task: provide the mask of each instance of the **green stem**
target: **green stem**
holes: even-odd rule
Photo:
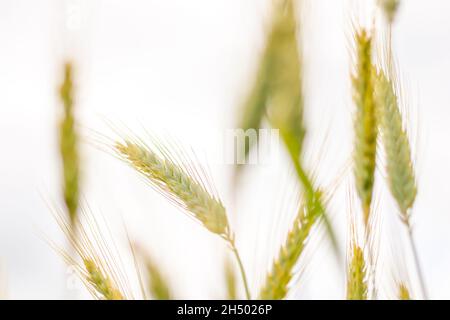
[[[322,200],[317,201],[315,198],[315,190],[312,182],[308,176],[306,172],[302,166],[298,157],[293,154],[289,152],[291,158],[296,172],[299,180],[302,185],[305,192],[307,202],[315,206],[323,219],[326,228],[331,241],[335,253],[338,261],[340,262],[341,258],[340,252],[337,239],[330,221],[323,206]]]
[[[245,292],[247,300],[251,300],[251,297],[247,279],[245,270],[238,251],[235,245],[234,239],[230,237],[226,240],[230,243],[231,249],[237,261],[239,267],[243,282],[245,290]]]
[[[414,239],[412,229],[408,221],[406,224],[408,231],[408,236],[415,264],[416,269],[418,276],[421,289],[424,300],[428,300],[428,296],[423,274],[420,262],[418,255],[418,253]]]

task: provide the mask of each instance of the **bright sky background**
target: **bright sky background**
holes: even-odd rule
[[[224,132],[234,124],[235,111],[244,96],[262,46],[269,15],[269,0],[83,0],[0,0],[0,278],[10,298],[66,298],[83,294],[67,290],[68,271],[60,256],[51,249],[45,237],[64,245],[65,241],[54,220],[46,202],[60,201],[60,180],[56,133],[59,106],[55,94],[64,57],[72,56],[78,68],[78,119],[83,132],[84,196],[96,214],[104,215],[114,233],[119,234],[122,217],[133,239],[145,244],[166,271],[180,298],[223,298],[221,270],[226,249],[223,244],[168,204],[127,167],[109,155],[92,147],[101,137],[115,137],[106,122],[143,134],[144,129],[161,134],[168,134],[207,158],[216,186],[233,218],[238,243],[249,273],[252,290],[256,293],[272,255],[276,252],[293,212],[292,171],[284,158],[273,164],[251,168],[245,177],[246,181],[234,199],[230,181],[231,168],[220,159]],[[412,121],[411,131],[418,135],[416,151],[419,193],[413,215],[417,243],[431,298],[450,298],[450,231],[450,190],[449,109],[450,95],[448,76],[450,72],[450,2],[443,0],[403,0],[394,30],[394,47],[405,84],[410,109],[421,121]],[[305,0],[304,41],[307,87],[307,115],[310,125],[306,156],[311,167],[320,171],[319,181],[326,186],[334,181],[350,156],[352,133],[349,81],[348,37],[351,19],[358,11],[355,7],[370,8],[371,0]],[[344,278],[331,253],[327,241],[308,250],[308,264],[292,298],[344,298]],[[346,239],[346,191],[344,186],[330,208],[343,247]],[[385,191],[379,194],[389,204],[381,206],[383,226],[396,221],[394,207]],[[327,153],[318,152],[328,131]],[[393,241],[402,239],[396,232]],[[378,190],[385,187],[379,179]],[[322,157],[320,166],[314,161]]]

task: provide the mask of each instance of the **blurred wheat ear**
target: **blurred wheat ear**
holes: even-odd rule
[[[272,127],[279,130],[281,138],[287,150],[295,169],[299,181],[304,189],[307,205],[316,207],[323,220],[337,256],[340,256],[337,238],[327,215],[324,203],[319,203],[315,197],[317,190],[308,172],[304,167],[301,159],[306,131],[303,114],[304,106],[302,87],[302,61],[297,39],[299,23],[296,13],[297,5],[295,0],[277,0],[273,3],[271,24],[265,47],[254,84],[246,101],[241,108],[239,124],[243,130],[257,129],[261,126],[262,120],[266,117]],[[252,139],[245,141],[245,152],[246,158],[250,152]],[[237,165],[235,175],[238,176],[242,170],[242,165]]]
[[[411,300],[410,294],[408,289],[406,285],[404,283],[400,283],[398,286],[398,299],[401,300]]]
[[[123,142],[117,142],[114,147],[119,156],[145,177],[150,184],[160,193],[170,201],[189,215],[198,221],[209,231],[219,236],[227,242],[236,258],[239,265],[243,280],[247,298],[250,299],[250,292],[248,286],[244,268],[239,254],[235,244],[234,235],[229,226],[226,210],[218,196],[214,194],[211,189],[211,184],[205,176],[203,168],[196,168],[195,164],[186,162],[186,159],[177,159],[176,153],[181,151],[170,151],[160,143],[151,147],[141,142],[127,139]]]
[[[367,300],[368,294],[368,289],[366,269],[366,264],[363,251],[360,247],[355,244],[353,246],[350,263],[348,270],[347,289],[347,300]]]
[[[378,0],[378,4],[381,8],[387,20],[390,24],[392,24],[394,20],[400,4],[400,0]]]
[[[260,298],[266,300],[275,300],[284,299],[288,292],[288,286],[292,278],[294,269],[304,249],[311,230],[315,223],[320,217],[320,212],[315,208],[310,206],[302,205],[295,220],[294,220],[292,229],[288,233],[285,243],[280,249],[277,259],[273,263],[272,269],[270,271],[267,276],[264,284],[260,292]],[[319,192],[315,197],[320,198]]]
[[[155,260],[150,257],[148,253],[144,252],[144,250],[138,247],[138,255],[142,261],[145,269],[146,280],[147,286],[147,290],[150,294],[153,299],[158,300],[169,300],[173,299],[173,295],[166,276],[163,273],[158,265]]]
[[[74,100],[75,98],[73,80],[73,67],[71,63],[67,63],[64,68],[64,80],[60,87],[59,92],[60,99],[62,103],[63,109],[62,119],[59,126],[59,141],[60,155],[62,160],[63,174],[63,188],[64,200],[70,220],[72,223],[76,220],[79,198],[79,171],[78,138],[75,128],[74,107]]]
[[[378,130],[374,94],[374,82],[373,78],[374,70],[372,63],[372,40],[367,30],[362,29],[355,31],[355,68],[351,77],[353,88],[353,99],[356,109],[354,120],[354,154],[353,158],[354,164],[354,174],[357,194],[361,202],[365,224],[368,225],[373,193],[375,176],[377,139]]]

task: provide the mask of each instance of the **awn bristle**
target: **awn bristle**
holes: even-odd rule
[[[380,121],[380,126],[383,144],[386,156],[386,168],[389,187],[391,192],[399,207],[403,221],[408,224],[409,220],[408,211],[413,206],[417,192],[416,182],[411,154],[411,149],[406,131],[403,126],[402,116],[399,109],[398,98],[395,92],[393,82],[387,78],[383,71],[377,72],[375,92]]]
[[[126,141],[123,143],[116,143],[115,148],[118,153],[124,158],[139,172],[147,178],[154,187],[171,200],[192,215],[206,227],[210,231],[224,238],[231,237],[226,211],[221,201],[207,191],[205,185],[196,178],[194,173],[189,172],[188,169],[176,164],[167,156],[159,155],[143,144],[134,143],[130,141]]]
[[[320,216],[320,213],[316,210],[310,211],[307,206],[302,206],[293,224],[292,228],[288,234],[285,243],[281,248],[279,252],[278,257],[274,262],[270,273],[267,275],[265,283],[260,293],[260,298],[266,300],[277,300],[285,298],[288,292],[288,286],[293,274],[293,270],[303,252],[312,228],[317,220]]]
[[[377,126],[376,109],[373,90],[374,90],[373,69],[371,56],[372,52],[372,40],[367,31],[364,29],[356,32],[355,38],[356,42],[356,67],[352,76],[353,92],[353,99],[356,106],[356,110],[354,122],[355,137],[354,144],[354,174],[357,193],[361,201],[364,217],[365,224],[368,225],[370,210],[373,194],[375,175],[377,138],[378,130]]]
[[[100,299],[111,300],[124,300],[123,296],[117,288],[113,285],[113,281],[108,277],[94,261],[90,259],[84,259],[83,262],[86,270],[85,279],[88,283],[95,291]]]
[[[367,300],[368,294],[368,288],[366,270],[366,265],[363,251],[358,245],[353,245],[351,261],[349,266],[347,284],[347,300]]]
[[[64,200],[72,225],[75,220],[77,212],[79,199],[79,158],[77,145],[78,141],[77,133],[75,132],[74,106],[73,69],[72,64],[68,63],[65,65],[64,76],[64,80],[59,90],[60,99],[63,105],[63,116],[59,128],[59,142],[60,154],[62,159],[63,173],[63,186]]]

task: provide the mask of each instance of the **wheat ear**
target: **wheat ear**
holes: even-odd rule
[[[378,4],[381,8],[383,12],[383,13],[387,20],[389,24],[392,24],[395,18],[400,2],[400,0],[378,0]]]
[[[293,270],[304,249],[312,228],[320,216],[320,212],[316,209],[310,210],[310,207],[306,206],[301,206],[298,214],[294,221],[293,226],[288,234],[285,242],[280,250],[277,258],[274,262],[271,270],[267,276],[264,284],[260,292],[260,298],[266,300],[276,300],[285,298],[288,292],[288,286],[293,274]],[[317,194],[317,198],[320,198],[320,194]]]
[[[268,112],[271,124],[280,130],[280,134],[290,154],[299,157],[301,153],[305,132],[303,121],[303,106],[301,58],[297,38],[298,20],[295,13],[296,7],[294,0],[283,0],[275,2],[273,25],[269,38],[267,55],[269,56],[270,64],[270,83],[269,88],[270,106]]]
[[[411,300],[411,296],[410,295],[409,290],[405,284],[403,283],[399,283],[398,286],[398,299],[401,300]]]
[[[209,191],[205,179],[200,173],[205,171],[194,168],[192,164],[182,162],[175,159],[175,155],[162,146],[151,148],[143,143],[126,140],[123,143],[119,142],[115,144],[115,150],[123,159],[130,163],[133,168],[149,180],[153,187],[173,203],[198,221],[208,230],[224,239],[229,245],[231,250],[235,256],[241,272],[247,297],[250,298],[250,294],[244,268],[239,254],[235,244],[234,235],[230,229],[225,208],[220,199]]]
[[[391,193],[396,201],[400,211],[403,222],[408,225],[409,223],[409,209],[413,206],[417,193],[417,189],[412,159],[411,156],[411,150],[407,134],[404,128],[397,97],[394,90],[394,84],[385,74],[382,70],[377,72],[375,93],[380,120],[380,125],[383,143],[386,157],[386,167],[388,183]]]
[[[66,236],[74,252],[69,253],[63,250],[59,249],[54,245],[53,246],[62,256],[68,265],[72,266],[79,277],[93,297],[104,300],[120,300],[133,298],[131,292],[127,279],[124,275],[122,266],[120,263],[120,256],[111,249],[111,243],[115,244],[111,237],[106,238],[97,221],[90,211],[81,207],[75,221],[77,227],[75,230],[71,221],[58,211],[54,216],[59,226]],[[73,256],[75,253],[77,257]]]
[[[300,56],[297,41],[297,24],[294,9],[294,0],[276,0],[274,3],[272,20],[265,48],[263,52],[254,83],[247,98],[240,111],[239,128],[244,130],[253,129],[259,129],[262,121],[268,111],[272,124],[283,132],[288,145],[297,156],[299,155],[305,131],[303,125],[303,104],[301,90]],[[253,140],[249,139],[245,146],[245,156],[249,153]]]
[[[148,285],[147,287],[149,292],[154,299],[159,300],[169,300],[174,299],[168,283],[167,282],[160,269],[148,255],[143,258],[147,277]]]
[[[63,175],[63,185],[64,201],[72,224],[76,219],[79,197],[79,158],[77,146],[78,137],[74,127],[75,122],[74,115],[74,103],[73,68],[71,64],[67,63],[64,69],[64,80],[59,90],[59,94],[63,107],[63,116],[59,128],[59,142],[60,154],[62,159]]]
[[[388,57],[382,56],[388,64],[379,70],[377,77],[377,100],[379,112],[381,115],[381,127],[386,157],[386,169],[388,177],[388,182],[391,193],[396,201],[400,210],[401,218],[407,228],[409,241],[413,256],[423,296],[426,300],[428,297],[427,290],[414,239],[410,219],[410,212],[416,197],[417,189],[410,145],[406,131],[403,125],[403,121],[399,106],[399,98],[400,90],[395,90],[400,88],[399,84],[395,82],[396,74],[393,67],[392,40],[391,32],[393,19],[388,19],[388,37],[385,43],[386,49],[383,53]],[[398,1],[391,1],[393,9],[392,15],[394,15],[398,5]],[[388,10],[384,9],[386,17],[388,15]]]
[[[356,32],[355,36],[356,54],[356,64],[354,72],[352,75],[353,95],[353,99],[356,106],[354,125],[355,136],[354,141],[354,174],[357,193],[361,202],[366,226],[368,225],[375,177],[377,136],[378,131],[374,96],[373,92],[374,88],[372,58],[372,42],[371,38],[366,30],[363,29]]]
[[[367,300],[368,294],[368,288],[366,270],[366,265],[364,257],[364,253],[362,249],[354,243],[353,247],[351,261],[349,266],[347,284],[347,300]]]
[[[83,260],[84,265],[86,270],[85,279],[89,284],[103,299],[108,300],[123,300],[124,298],[120,291],[114,287],[113,283],[111,280],[93,260],[87,258]]]

